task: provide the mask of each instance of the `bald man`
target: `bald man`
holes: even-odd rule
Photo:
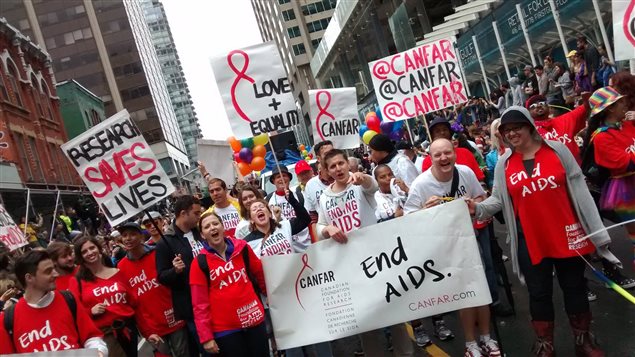
[[[472,198],[479,202],[486,198],[486,194],[473,171],[469,167],[456,164],[456,154],[452,143],[444,137],[433,141],[430,147],[430,157],[432,161],[431,169],[426,171],[417,177],[412,183],[407,201],[404,208],[404,213],[408,214],[422,209],[426,209],[459,198]],[[488,306],[482,306],[460,310],[460,316],[466,340],[466,351],[482,349],[490,351],[498,351],[497,342],[490,338],[489,329],[490,310]],[[483,249],[488,256],[483,259],[486,263],[486,270],[493,269],[489,244]],[[442,321],[438,316],[432,319],[436,330]],[[479,326],[478,333],[481,340],[477,340],[477,321]],[[482,240],[489,239],[489,235]]]

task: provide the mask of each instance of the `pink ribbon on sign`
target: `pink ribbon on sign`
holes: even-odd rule
[[[332,98],[330,93],[327,91],[318,91],[316,94],[316,103],[319,110],[316,120],[316,128],[319,135],[324,142],[325,139],[321,130],[320,121],[322,116],[326,116],[335,121],[335,117],[330,113],[328,111]],[[326,103],[324,104],[320,100],[321,94],[326,94]]]
[[[231,87],[230,92],[232,103],[234,108],[240,117],[246,121],[251,123],[251,120],[244,112],[238,103],[236,99],[235,91],[238,84],[242,79],[246,80],[252,84],[255,83],[254,79],[245,74],[248,68],[249,62],[249,57],[247,53],[241,50],[235,50],[228,53],[227,60],[228,64],[232,70],[237,76],[234,81]],[[243,56],[244,62],[243,67],[239,70],[235,65],[233,61],[233,56],[237,54]]]
[[[629,21],[635,8],[635,1],[631,0],[625,12],[622,24],[624,34],[628,41],[635,47],[635,20],[632,22]]]
[[[302,259],[303,266],[300,272],[297,277],[295,284],[295,288],[296,298],[301,307],[305,310],[304,306],[301,302],[299,295],[298,287],[299,285],[299,281],[305,269],[308,268],[313,271],[313,269],[308,263],[308,256],[305,252],[305,254],[303,254],[301,259]]]

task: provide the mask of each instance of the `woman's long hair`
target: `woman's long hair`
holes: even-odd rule
[[[255,195],[256,199],[264,199],[264,198],[258,188],[254,187],[250,185],[246,185],[239,189],[238,194],[238,200],[240,208],[240,213],[242,218],[246,220],[249,220],[249,211],[243,202],[242,193],[245,191],[249,191],[253,193]]]
[[[259,202],[264,204],[264,205],[269,212],[271,217],[270,216],[269,223],[269,232],[265,232],[264,231],[265,235],[270,235],[277,228],[281,227],[280,223],[276,221],[276,220],[273,213],[270,208],[267,201],[263,199],[258,199],[252,203],[252,205]],[[253,232],[257,230],[255,223],[251,221],[251,217],[249,213],[250,228],[250,232],[251,230]]]
[[[95,276],[92,272],[86,265],[81,252],[83,245],[88,242],[92,243],[98,247],[98,250],[101,255],[101,263],[105,266],[109,267],[113,267],[112,261],[109,258],[105,253],[100,241],[92,236],[83,236],[75,242],[74,247],[74,251],[76,263],[79,265],[79,269],[76,275],[78,279],[88,281],[95,281]]]

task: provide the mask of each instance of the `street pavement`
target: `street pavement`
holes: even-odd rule
[[[590,303],[594,318],[592,329],[600,345],[606,353],[606,357],[635,357],[635,306],[612,290],[607,288],[587,269],[586,275],[589,281],[589,286],[598,296],[597,300]],[[526,288],[522,286],[512,271],[511,262],[505,263],[512,285],[512,294],[515,302],[516,316],[502,318],[496,316],[496,323],[500,335],[498,339],[501,343],[506,357],[522,357],[531,355],[530,351],[535,335],[530,325],[528,298]],[[457,311],[444,316],[447,326],[453,330],[456,336],[455,340],[442,342],[433,337],[434,344],[426,349],[415,346],[417,356],[451,357],[463,356],[464,343]],[[564,309],[562,293],[554,276],[554,305],[556,313],[555,346],[558,356],[571,357],[575,356],[573,338]],[[611,250],[623,262],[625,275],[635,277],[631,262],[633,258],[632,246],[623,227],[618,227],[609,231],[612,238]],[[358,337],[350,337],[332,343],[335,356],[353,356],[360,345]],[[505,227],[497,224],[495,228],[499,243],[508,256],[508,248],[505,244]],[[429,319],[424,319],[424,325],[428,333],[432,336],[432,326]],[[499,294],[504,299],[506,294],[501,287]],[[593,263],[595,267],[601,270],[601,263]],[[392,356],[391,352],[384,350],[384,356]],[[613,225],[611,221],[605,221],[606,226]],[[635,294],[635,289],[630,289],[628,293]]]

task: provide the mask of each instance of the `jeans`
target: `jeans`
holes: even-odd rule
[[[256,326],[245,329],[216,339],[219,349],[219,356],[236,357],[269,357],[269,347],[265,323],[264,322]]]
[[[530,299],[530,313],[533,321],[554,321],[553,290],[553,273],[554,267],[564,298],[565,309],[568,315],[590,312],[589,304],[586,293],[586,285],[584,275],[586,265],[580,257],[562,258],[544,258],[538,265],[532,265],[524,236],[520,228],[518,234],[518,260],[521,272],[524,275]]]
[[[491,248],[490,233],[489,227],[485,227],[477,230],[478,231],[477,240],[481,257],[483,262],[486,278],[492,299],[492,303],[496,303],[499,299],[498,291],[498,287],[496,279],[496,274],[493,261]]]

